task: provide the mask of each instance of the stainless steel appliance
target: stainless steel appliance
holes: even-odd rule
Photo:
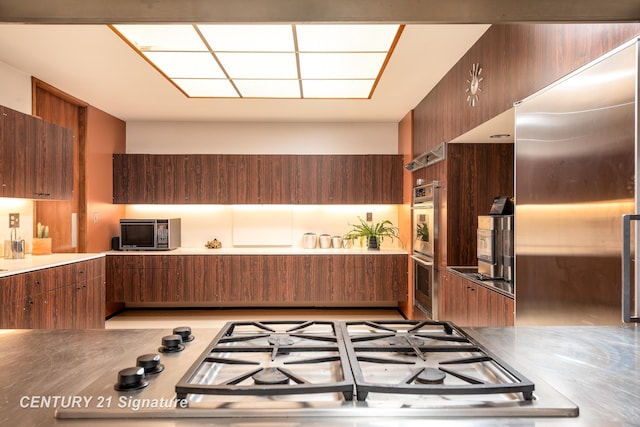
[[[119,225],[120,231],[120,250],[170,250],[178,248],[181,244],[181,218],[173,218],[171,219],[120,219]]]
[[[637,266],[639,250],[634,249],[635,254],[623,258],[622,215],[638,212],[637,162],[638,144],[638,40],[634,39],[521,102],[516,104],[515,157],[515,217],[516,221],[515,238],[516,325],[537,324],[570,325],[619,324],[623,321],[622,298],[627,296],[625,306],[632,312],[624,321],[637,317],[638,269],[634,272],[635,285],[629,284],[626,293],[621,290],[621,260],[630,261],[633,255]],[[640,241],[635,230],[632,234],[636,243]]]
[[[478,273],[489,278],[511,281],[513,277],[513,215],[486,215],[478,217],[477,244]]]
[[[187,327],[178,327],[155,343],[141,343],[136,350],[141,355],[122,361],[122,366],[106,366],[103,375],[78,394],[86,398],[81,405],[58,408],[55,416],[60,419],[83,418],[209,418],[260,419],[312,417],[327,422],[327,418],[348,417],[380,417],[391,419],[402,417],[535,417],[576,417],[579,408],[541,380],[533,381],[516,370],[462,330],[449,323],[430,321],[361,321],[272,320],[227,323],[211,341]]]
[[[414,305],[422,311],[432,319],[438,319],[438,300],[436,243],[438,235],[438,212],[437,197],[438,181],[416,186],[413,190],[413,202],[412,207],[413,215],[413,252],[412,256],[414,273]]]

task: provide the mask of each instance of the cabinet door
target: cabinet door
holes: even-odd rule
[[[231,256],[223,261],[225,261],[224,269],[229,271],[229,280],[225,281],[224,292],[221,299],[225,302],[234,303],[242,303],[261,302],[254,295],[256,288],[258,287],[257,282],[262,282],[261,276],[262,274],[262,261],[260,256]]]
[[[154,186],[153,164],[151,155],[143,154],[113,154],[113,197],[114,203],[151,203],[152,195],[155,191]]]
[[[407,265],[405,256],[389,255],[371,255],[374,269],[373,290],[373,301],[378,302],[397,302],[399,299],[399,290],[402,285],[403,290],[407,285]]]
[[[115,303],[124,302],[124,280],[123,280],[125,268],[125,256],[114,256],[110,255],[105,257],[105,294],[106,302],[111,303]]]
[[[260,203],[260,199],[258,163],[258,156],[246,155],[226,155],[224,164],[225,180],[228,186],[229,194],[231,196],[230,203],[235,204],[255,204]]]
[[[268,204],[290,204],[295,202],[296,194],[296,169],[295,156],[291,155],[260,155],[258,158],[258,179],[259,194],[258,199],[259,203]]]
[[[24,275],[19,274],[0,279],[0,296],[2,303],[0,306],[0,328],[4,329],[19,328],[26,328],[25,324],[23,320],[23,301],[27,295],[26,288],[24,282]]]
[[[169,255],[149,255],[143,256],[144,262],[144,267],[143,280],[141,284],[141,302],[176,302],[183,301],[186,294],[190,293],[183,285],[179,263],[182,261],[182,257]]]
[[[484,323],[480,326],[514,326],[514,311],[515,307],[514,300],[508,297],[493,291],[486,290],[487,294],[486,301],[486,310],[487,314]]]
[[[465,326],[483,326],[487,321],[487,314],[488,292],[492,292],[485,288],[472,282],[463,279],[463,283],[465,284],[467,290],[466,294],[467,302],[467,321]]]
[[[27,146],[27,130],[26,115],[5,107],[0,107],[0,125],[0,177],[2,177],[2,195],[5,197],[32,197],[28,192],[26,181],[27,176],[25,168],[26,166]]]
[[[144,258],[141,256],[124,256],[123,259],[121,275],[120,280],[122,284],[122,302],[141,302],[145,301],[144,288],[143,288],[146,277],[144,266]]]
[[[223,155],[190,155],[184,156],[185,203],[196,204],[229,204],[233,200],[233,196],[230,192],[230,188]]]
[[[151,184],[152,190],[150,203],[163,204],[182,204],[186,202],[185,164],[184,155],[150,155],[150,161],[153,180]]]
[[[317,155],[300,155],[295,157],[296,169],[295,193],[294,202],[298,204],[320,204],[339,203],[343,201],[342,197],[344,180],[342,175],[344,172],[340,159],[345,156]]]
[[[468,299],[466,281],[461,277],[454,274],[446,274],[444,283],[440,287],[440,296],[443,300],[443,312],[440,317],[443,320],[452,322],[459,326],[467,326]]]
[[[33,117],[38,133],[34,151],[30,159],[34,166],[34,171],[32,175],[34,182],[34,199],[69,200],[73,198],[74,166],[74,136],[72,130]]]

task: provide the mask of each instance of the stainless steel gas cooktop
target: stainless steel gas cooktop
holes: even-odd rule
[[[122,418],[261,417],[477,417],[573,417],[578,415],[578,407],[541,380],[532,381],[482,346],[462,330],[447,322],[419,321],[285,321],[229,322],[209,343],[188,327],[176,328],[157,343],[141,343],[138,356],[106,370],[95,382],[81,393],[91,404],[75,408],[60,408],[55,415],[59,418]]]

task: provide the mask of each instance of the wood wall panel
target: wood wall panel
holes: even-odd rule
[[[512,197],[514,193],[514,177],[513,173],[514,153],[512,144],[452,144],[449,146],[448,173],[446,185],[449,189],[447,201],[450,206],[456,207],[447,211],[446,218],[447,228],[452,231],[443,235],[447,238],[441,244],[445,243],[448,249],[446,260],[448,266],[476,265],[476,241],[477,219],[478,215],[488,215],[494,196],[507,196]]]
[[[411,207],[412,203],[414,182],[411,172],[403,168],[402,173],[402,203],[399,207],[399,221],[398,225],[400,238],[404,244],[406,250],[411,254],[413,250],[413,231]],[[402,155],[403,164],[409,163],[413,157],[412,149],[413,133],[413,109],[401,120],[398,126],[398,154]],[[414,297],[413,286],[413,261],[409,260],[407,267],[407,279],[406,283],[401,283],[398,287],[398,294],[399,308],[407,318],[412,318],[413,314],[413,301]]]
[[[85,165],[80,156],[84,154],[86,111],[86,106],[80,104],[70,97],[43,83],[34,79],[33,84],[34,97],[33,108],[34,115],[40,117],[44,120],[73,130],[75,136],[74,141],[74,156],[73,167],[61,173],[73,175],[73,199],[61,201],[34,201],[34,231],[38,221],[50,227],[50,234],[52,238],[52,252],[85,252],[85,248],[80,245],[72,246],[72,214],[77,214],[78,235],[83,243],[86,233],[85,224],[86,216],[85,193]]]
[[[86,242],[85,246],[87,252],[102,252],[110,249],[110,241],[113,236],[119,235],[119,219],[125,216],[125,206],[112,204],[113,190],[113,183],[110,178],[113,174],[113,166],[112,157],[113,153],[125,153],[125,122],[96,108],[89,106],[87,110],[87,130],[85,156],[86,168],[86,201],[87,205],[86,232]]]
[[[640,33],[640,24],[518,24],[492,25],[438,84],[416,107],[414,113],[414,156],[433,149],[443,141],[449,141],[461,135],[512,107],[514,102],[527,97],[594,59],[624,43]],[[471,68],[476,62],[483,68],[480,98],[475,108],[467,105],[465,89]],[[427,174],[426,169],[415,173],[413,178],[420,178]]]

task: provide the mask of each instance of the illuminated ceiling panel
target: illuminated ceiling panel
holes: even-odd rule
[[[188,97],[291,98],[335,98],[366,99],[371,97],[404,27],[397,25],[232,25],[113,25],[112,29]]]

